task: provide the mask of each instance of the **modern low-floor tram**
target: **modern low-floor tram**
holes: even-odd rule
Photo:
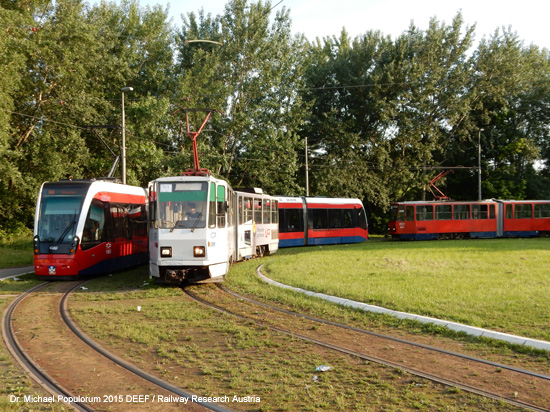
[[[44,279],[70,279],[81,276],[105,274],[146,263],[148,259],[146,191],[142,188],[116,183],[111,179],[93,179],[91,180],[71,180],[43,183],[39,193],[35,215],[33,247],[34,247],[34,271],[37,277]]]
[[[316,197],[278,197],[279,205],[279,213],[280,247],[294,247],[299,246],[356,243],[368,240],[368,225],[365,211],[362,203],[359,199]]]

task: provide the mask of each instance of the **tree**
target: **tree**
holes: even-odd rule
[[[176,97],[181,109],[203,107],[216,109],[223,114],[213,116],[210,126],[199,143],[204,165],[210,168],[216,175],[228,179],[235,186],[260,186],[270,193],[289,194],[300,191],[293,178],[299,166],[296,150],[300,143],[296,133],[307,109],[297,91],[303,84],[302,74],[306,57],[306,43],[302,37],[292,37],[288,10],[284,8],[276,13],[270,24],[271,3],[249,3],[245,0],[232,0],[226,5],[224,14],[216,17],[205,16],[203,10],[197,15],[189,12],[179,36],[178,50],[179,84]],[[192,40],[206,40],[220,42],[221,46],[205,42],[188,42]]]

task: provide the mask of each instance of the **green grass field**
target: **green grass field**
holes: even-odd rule
[[[0,269],[3,268],[16,267],[32,265],[33,261],[33,252],[32,235],[18,240],[0,241]]]
[[[347,298],[392,309],[445,319],[500,331],[546,340],[550,340],[550,300],[550,239],[497,239],[493,240],[480,240],[409,242],[370,241],[363,244],[281,250],[274,256],[266,261],[263,270],[266,275],[280,282],[306,289]]]

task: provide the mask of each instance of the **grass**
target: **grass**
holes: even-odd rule
[[[73,316],[85,331],[133,362],[181,386],[206,396],[256,395],[262,398],[260,405],[254,403],[233,405],[246,410],[411,411],[415,410],[476,411],[511,411],[517,409],[455,390],[442,388],[399,371],[333,353],[207,309],[185,298],[179,288],[155,285],[148,280],[148,268],[146,266],[112,276],[94,279],[72,296],[69,305]],[[372,241],[358,245],[289,249],[280,251],[272,257],[243,262],[233,266],[225,283],[228,287],[314,315],[352,324],[402,329],[416,333],[436,332],[409,322],[398,321],[382,315],[367,314],[267,285],[254,276],[256,266],[264,263],[264,273],[283,283],[403,310],[498,328],[535,337],[544,336],[548,320],[549,304],[542,298],[549,295],[549,279],[546,269],[550,260],[550,239],[505,239],[438,242],[390,242]],[[10,281],[0,282],[0,291],[26,290],[35,282],[31,275],[18,282]],[[522,362],[526,357],[508,348],[503,348],[510,360]],[[493,351],[487,342],[476,340],[477,351]],[[331,372],[320,374],[315,372],[315,365],[331,365]],[[207,294],[212,285],[196,286],[197,292]],[[547,364],[550,358],[547,354],[539,354],[540,364]]]
[[[550,277],[547,272],[550,262],[550,239],[498,239],[438,242],[369,242],[361,244],[286,250],[266,261],[263,272],[273,279],[289,285],[347,298],[392,309],[445,319],[485,328],[546,340],[550,340],[550,330],[546,327],[550,322]]]
[[[71,297],[70,306],[72,315],[85,331],[138,365],[180,386],[203,396],[256,396],[261,398],[261,403],[249,402],[227,405],[244,411],[316,411],[320,410],[341,411],[357,410],[368,411],[382,410],[389,411],[443,410],[448,411],[516,411],[514,407],[503,407],[496,402],[455,391],[413,377],[406,373],[359,360],[291,338],[211,310],[186,298],[179,288],[152,284],[147,279],[147,266],[109,277],[95,279],[87,284],[87,290],[80,290]],[[255,280],[254,271],[258,260],[237,265],[232,268],[228,284],[235,286],[241,276],[251,283]],[[214,285],[194,286],[195,293],[207,295]],[[315,371],[316,365],[330,365],[332,369],[324,374]],[[266,291],[269,287],[259,284]]]
[[[13,240],[4,240],[0,241],[0,255],[2,258],[0,261],[0,269],[4,268],[28,266],[33,264],[33,254],[32,235]]]

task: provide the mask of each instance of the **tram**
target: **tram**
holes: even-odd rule
[[[37,277],[44,279],[72,279],[76,277],[105,274],[146,263],[148,258],[146,190],[142,188],[115,183],[111,178],[86,180],[71,180],[43,183],[39,193],[35,215],[33,244],[34,250],[34,271]]]
[[[392,239],[413,240],[480,238],[550,236],[550,201],[539,200],[527,201],[490,199],[481,201],[425,201],[397,202],[391,204],[391,216],[388,223],[388,234]]]
[[[156,282],[173,284],[219,282],[223,281],[232,262],[273,253],[278,250],[278,217],[277,200],[258,191],[243,192],[234,191],[226,181],[215,178],[208,173],[191,172],[181,176],[160,178],[150,182],[148,186],[150,224],[149,229],[150,275]]]
[[[368,240],[368,225],[365,211],[362,202],[358,199],[315,197],[278,197],[279,207],[280,248],[311,245],[320,245],[354,243],[362,242]]]

